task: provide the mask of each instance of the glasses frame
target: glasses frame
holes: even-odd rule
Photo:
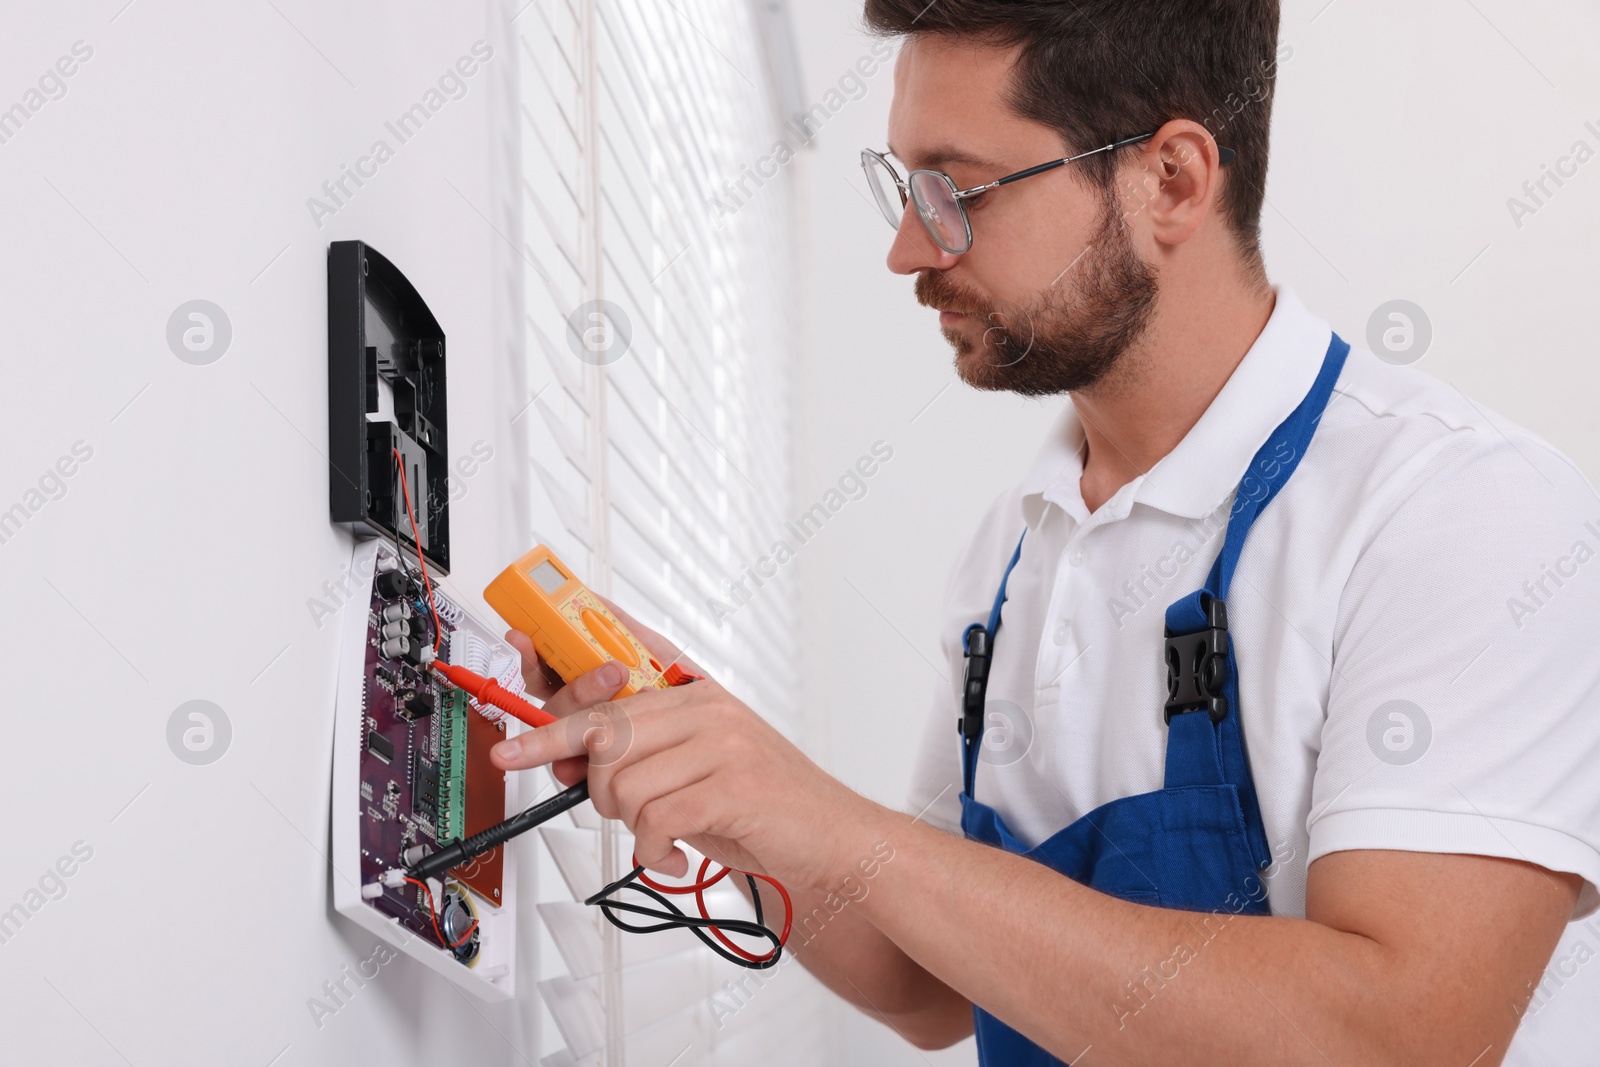
[[[1118,141],[1074,155],[1053,160],[1018,171],[981,185],[960,189],[951,177],[943,172],[924,168],[912,170],[902,179],[897,168],[887,157],[888,150],[882,153],[871,149],[862,149],[861,165],[871,185],[874,181],[870,167],[875,162],[882,165],[894,181],[900,196],[902,213],[909,203],[916,207],[917,217],[936,244],[950,254],[959,255],[969,251],[974,240],[965,201],[999,187],[1061,167],[1095,155],[1150,140],[1159,130]],[[961,218],[964,234],[964,245],[953,249],[941,239],[927,218],[924,204],[912,192],[910,181],[920,174],[929,175],[943,183],[951,193]],[[1235,150],[1218,145],[1221,166],[1231,163],[1236,155]],[[879,203],[892,227],[898,230],[900,222],[888,216],[888,205]]]

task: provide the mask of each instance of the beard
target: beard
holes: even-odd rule
[[[1079,259],[1029,302],[1017,304],[987,302],[940,271],[927,271],[916,277],[915,294],[920,304],[968,315],[985,327],[976,342],[967,331],[947,327],[941,332],[955,349],[954,365],[961,379],[977,389],[1043,396],[1083,390],[1101,381],[1114,369],[1147,329],[1158,299],[1157,273],[1136,254],[1113,193],[1109,195],[1097,228]],[[1067,276],[1075,277],[1075,284],[1060,285]]]

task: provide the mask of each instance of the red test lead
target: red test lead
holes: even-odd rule
[[[509,691],[493,679],[483,677],[464,667],[435,660],[432,664],[433,669],[441,673],[456,687],[466,692],[480,703],[499,708],[532,727],[540,727],[557,721],[555,717]]]
[[[464,667],[436,660],[430,665],[442,674],[456,687],[466,692],[480,703],[496,707],[512,715],[530,726],[539,727],[555,722],[555,717],[509,691],[493,679],[483,677]],[[699,677],[674,664],[666,668],[664,675],[671,685],[676,686],[699,680]]]

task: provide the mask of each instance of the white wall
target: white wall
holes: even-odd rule
[[[1346,338],[1364,345],[1369,315],[1390,298],[1409,298],[1432,318],[1434,346],[1419,364],[1505,416],[1536,429],[1600,479],[1600,443],[1591,414],[1600,383],[1593,318],[1596,237],[1600,235],[1600,161],[1590,162],[1534,216],[1515,226],[1505,201],[1582,138],[1599,151],[1600,132],[1600,72],[1592,62],[1600,27],[1593,5],[1563,0],[1539,11],[1504,0],[1386,4],[1353,0],[1291,0],[1283,7],[1282,38],[1295,52],[1281,69],[1264,231],[1271,276],[1289,283]],[[827,708],[832,724],[825,759],[845,781],[883,803],[901,804],[936,671],[936,618],[948,565],[986,505],[1024,470],[1060,403],[979,394],[955,383],[933,313],[914,304],[909,280],[890,275],[882,265],[892,233],[865,199],[856,153],[883,144],[892,77],[886,69],[831,119],[802,165],[811,189],[809,291],[798,497],[811,501],[877,438],[892,442],[896,456],[803,553],[809,703]],[[814,0],[796,9],[808,100],[817,101],[871,44],[859,31],[860,0]],[[925,1059],[877,1025],[846,1012],[848,1062],[921,1064]],[[1584,973],[1547,1012],[1594,1004],[1600,976]],[[970,1044],[948,1062],[971,1062]]]
[[[490,284],[503,244],[490,228],[494,78],[512,59],[503,49],[403,147],[383,129],[479,39],[500,44],[483,4],[256,2],[249,4],[105,0],[8,11],[0,41],[0,108],[11,104],[80,39],[94,54],[0,151],[6,223],[0,265],[7,377],[0,508],[19,500],[79,440],[93,455],[0,551],[7,610],[0,624],[8,676],[0,910],[18,901],[80,839],[93,854],[0,950],[0,1025],[7,1062],[115,1064],[523,1062],[512,1043],[537,1053],[530,980],[520,1003],[491,1009],[464,999],[407,959],[398,959],[318,1029],[305,1002],[373,949],[374,940],[330,913],[326,848],[337,625],[315,626],[306,603],[347,566],[351,542],[327,523],[325,249],[332,239],[367,239],[414,280],[450,337],[451,450],[462,455],[506,421],[490,415],[515,399],[495,383],[503,295]],[[513,452],[505,446],[454,507],[455,589],[476,592],[519,546],[503,491]],[[168,314],[193,297],[215,301],[233,323],[231,348],[207,367],[180,362],[165,343]],[[231,746],[216,764],[189,767],[168,750],[165,725],[180,703],[213,700],[232,722]],[[338,213],[317,228],[304,201],[383,136],[398,150]]]

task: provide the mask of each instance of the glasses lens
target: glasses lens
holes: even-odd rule
[[[966,221],[955,195],[955,189],[946,176],[932,171],[917,171],[912,173],[908,181],[912,200],[923,222],[930,234],[943,249],[954,254],[965,252],[970,245]]]
[[[862,151],[861,163],[874,199],[883,215],[893,228],[898,229],[904,212],[905,201],[895,176],[888,163],[872,151]]]

